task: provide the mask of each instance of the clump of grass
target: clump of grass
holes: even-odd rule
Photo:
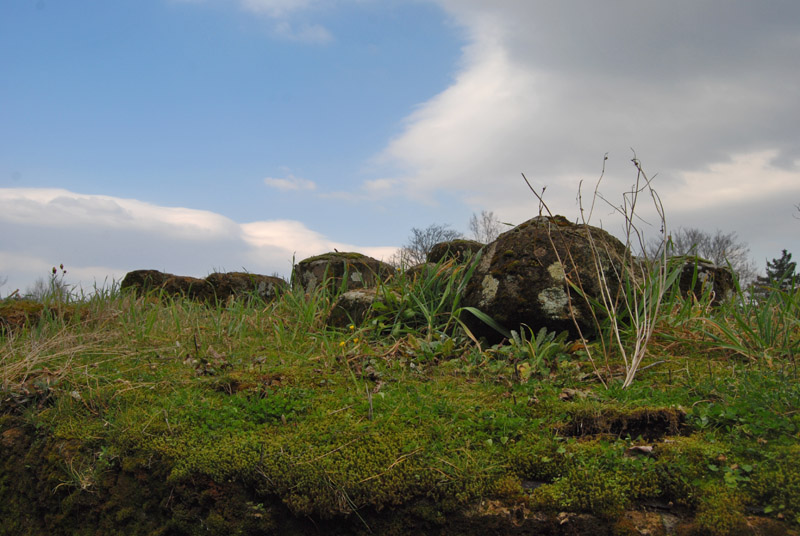
[[[719,310],[703,318],[702,332],[712,341],[713,346],[729,350],[746,358],[770,362],[775,358],[788,358],[792,363],[800,351],[800,288],[791,289],[773,288],[755,295],[743,291],[737,280],[735,298],[730,300]]]
[[[445,258],[434,264],[423,264],[412,271],[403,270],[395,277],[380,285],[378,291],[379,297],[372,306],[377,315],[370,324],[381,334],[387,334],[396,338],[407,334],[421,335],[429,342],[452,334],[455,328],[460,325],[459,316],[461,312],[460,301],[466,287],[480,259],[480,253],[474,256],[469,254],[461,258]]]

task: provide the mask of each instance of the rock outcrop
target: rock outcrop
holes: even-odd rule
[[[466,289],[461,305],[477,308],[509,330],[519,330],[522,323],[535,331],[544,326],[553,331],[568,330],[572,336],[578,336],[572,314],[585,335],[592,333],[595,326],[589,305],[575,291],[568,288],[567,277],[573,282],[579,281],[588,296],[599,297],[601,289],[595,267],[595,252],[607,281],[614,287],[626,249],[620,241],[605,231],[592,226],[573,224],[562,216],[548,217],[538,216],[502,234],[484,250],[483,255]],[[474,316],[466,312],[462,318],[473,333],[497,343],[503,336]]]
[[[288,288],[288,283],[282,279],[278,277],[242,272],[230,272],[226,273],[212,273],[205,279],[213,286],[217,300],[226,301],[231,298],[241,298],[255,296],[265,301],[270,301],[276,298],[280,293]]]
[[[343,287],[348,290],[373,287],[377,285],[378,281],[386,279],[394,274],[395,270],[391,265],[359,253],[346,252],[332,252],[302,260],[295,266],[292,279],[293,285],[300,285],[307,292],[312,292],[321,285],[326,284],[331,289],[338,289]]]
[[[267,301],[275,298],[281,290],[285,289],[289,286],[284,280],[276,277],[239,272],[221,273],[214,273],[203,279],[185,276],[179,276],[154,270],[135,270],[127,274],[120,284],[121,290],[132,290],[142,293],[161,291],[170,296],[182,296],[210,303],[219,302],[223,303],[232,298],[243,298],[255,296]]]

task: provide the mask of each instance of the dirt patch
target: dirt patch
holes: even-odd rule
[[[641,438],[650,441],[681,434],[685,426],[686,412],[677,408],[640,408],[632,410],[625,410],[617,408],[603,408],[598,410],[582,410],[573,414],[567,423],[558,428],[558,433],[565,436],[574,437],[581,437],[599,435],[610,435],[621,437]]]

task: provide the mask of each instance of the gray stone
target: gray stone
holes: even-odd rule
[[[541,216],[527,221],[501,235],[484,250],[483,255],[466,289],[461,305],[475,307],[509,330],[520,330],[520,325],[525,324],[536,332],[543,326],[552,331],[569,331],[573,337],[577,337],[576,320],[585,337],[595,331],[595,324],[590,307],[578,293],[568,287],[567,278],[574,283],[579,282],[587,296],[599,297],[601,290],[596,268],[596,261],[614,293],[618,287],[619,273],[625,253],[625,247],[620,241],[602,229],[591,226],[573,224],[560,215],[550,218]],[[497,343],[503,336],[473,315],[466,313],[461,317],[473,333]]]
[[[364,322],[376,298],[377,288],[363,288],[359,289],[350,290],[341,294],[332,308],[327,320],[327,325],[331,327],[340,328],[345,328],[351,325],[359,326]]]
[[[395,270],[391,265],[359,253],[348,253],[332,252],[302,260],[295,266],[292,281],[292,285],[300,285],[307,292],[312,292],[323,284],[327,285],[330,290],[337,290],[341,288],[348,290],[375,287],[379,282],[395,274]]]

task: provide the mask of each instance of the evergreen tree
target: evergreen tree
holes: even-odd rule
[[[766,276],[757,278],[758,284],[764,287],[778,288],[782,290],[791,290],[794,286],[796,275],[796,262],[791,261],[792,254],[783,249],[781,257],[768,262],[766,268]]]

